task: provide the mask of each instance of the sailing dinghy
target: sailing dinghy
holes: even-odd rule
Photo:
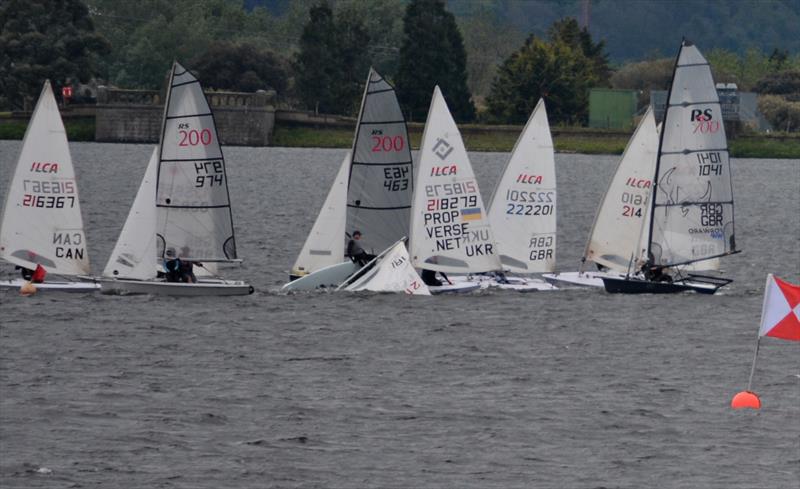
[[[411,212],[410,249],[412,264],[418,269],[464,275],[500,271],[502,267],[494,237],[476,179],[460,133],[438,86],[436,86],[433,95],[420,147],[419,164]],[[432,293],[474,290],[482,286],[479,282],[466,280],[439,286],[429,286]]]
[[[410,295],[431,295],[430,289],[423,281],[411,264],[405,244],[406,239],[404,237],[379,255],[339,286],[336,290],[344,290],[354,292],[362,291],[385,292],[403,292]]]
[[[210,274],[199,273],[196,283],[170,282],[158,275],[158,263],[175,256],[182,261],[196,263],[238,262],[235,242],[225,164],[213,115],[199,81],[187,70],[175,61],[169,80],[160,144],[154,150],[138,192],[118,240],[103,273],[102,292],[106,294],[148,294],[182,296],[210,296],[244,295],[252,293],[254,289],[246,282],[225,280]]]
[[[647,259],[647,244],[645,228],[649,223],[651,191],[658,144],[658,133],[652,109],[648,108],[627,145],[595,216],[579,270],[575,272],[563,272],[543,275],[546,279],[555,283],[585,286],[603,287],[602,276],[623,277],[639,269]],[[598,270],[587,269],[591,263],[596,263]]]
[[[16,266],[31,270],[43,268],[48,278],[34,286],[39,290],[70,292],[93,292],[100,288],[90,276],[88,251],[81,213],[77,184],[65,130],[50,83],[46,80],[26,131],[14,174],[9,187],[0,224],[0,258]],[[0,288],[19,289],[29,281],[19,278],[0,281]]]
[[[544,102],[540,99],[518,139],[504,170],[494,190],[488,213],[503,270],[510,273],[470,276],[492,287],[521,291],[544,290],[555,290],[554,286],[540,279],[533,278],[531,274],[552,272],[555,266],[556,234],[556,182],[554,149]]]
[[[677,56],[658,147],[650,206],[650,221],[647,227],[647,259],[641,270],[641,274],[602,278],[606,291],[614,293],[671,293],[685,291],[712,294],[732,281],[724,278],[688,273],[682,268],[739,252],[735,244],[732,182],[728,149],[719,101],[708,62],[691,42],[684,40]],[[667,274],[670,269],[675,276]]]
[[[352,151],[343,164],[320,214],[292,271],[294,277],[306,274],[284,285],[282,290],[311,290],[323,287],[338,287],[362,267],[344,256],[344,245],[347,234],[358,229],[363,234],[365,243],[373,250],[387,250],[408,233],[410,208],[413,189],[413,168],[406,123],[393,88],[380,74],[370,69],[361,104]],[[322,250],[324,254],[318,254],[311,260],[311,250]],[[346,193],[343,198],[341,182],[346,178]],[[318,223],[326,229],[319,233]],[[309,251],[309,257],[304,256],[307,247]]]

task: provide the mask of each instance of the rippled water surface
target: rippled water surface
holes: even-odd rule
[[[214,488],[284,487],[579,488],[788,488],[800,486],[800,344],[763,339],[754,385],[764,404],[760,412],[730,410],[731,395],[746,387],[767,271],[800,281],[800,162],[787,160],[734,160],[737,243],[745,252],[725,259],[724,267],[734,283],[715,296],[613,296],[598,290],[565,290],[548,293],[491,293],[446,297],[317,293],[290,295],[277,294],[322,202],[345,151],[268,148],[225,148],[241,266],[225,270],[226,277],[248,279],[258,290],[253,296],[230,298],[184,298],[45,295],[23,298],[12,292],[0,292],[0,487],[149,487]],[[75,143],[70,145],[78,176],[93,270],[100,273],[121,228],[151,152],[152,146]],[[576,268],[595,210],[618,157],[561,154],[556,156],[559,192],[559,269]],[[478,152],[470,156],[485,194],[492,188],[508,154]],[[3,193],[20,148],[19,142],[0,141]],[[0,274],[13,273],[6,263]]]

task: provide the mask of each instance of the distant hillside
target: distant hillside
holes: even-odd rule
[[[691,38],[705,53],[716,47],[742,54],[751,46],[770,53],[776,47],[794,53],[800,52],[800,0],[590,0],[590,31],[595,39],[604,39],[612,61],[617,63],[661,56],[673,56],[682,37]],[[533,33],[543,36],[552,22],[567,15],[582,20],[582,0],[447,0],[447,7],[461,20],[475,16],[493,16],[502,25],[506,25],[524,34]],[[274,15],[284,15],[293,3],[313,3],[305,0],[245,0],[246,7],[264,6]],[[331,0],[332,5],[353,0]]]

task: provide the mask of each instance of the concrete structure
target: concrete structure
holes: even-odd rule
[[[117,89],[100,86],[97,91],[95,140],[99,142],[121,142],[154,143],[159,141],[163,113],[164,93],[158,91]],[[254,93],[224,92],[207,92],[206,96],[213,111],[221,143],[225,145],[268,146],[275,123],[275,91],[258,91]]]
[[[632,131],[634,126],[634,117],[637,107],[637,91],[599,88],[591,88],[589,99],[589,127],[593,128],[612,129]]]

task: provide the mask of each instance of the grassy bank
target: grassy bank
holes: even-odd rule
[[[556,151],[567,153],[600,154],[622,154],[630,136],[614,132],[607,132],[578,128],[556,129],[553,137]],[[351,148],[354,130],[346,128],[318,128],[303,126],[280,125],[275,128],[272,140],[272,146],[290,147]],[[731,156],[739,158],[775,158],[800,159],[800,135],[792,136],[751,135],[728,140]],[[463,137],[469,151],[508,152],[512,150],[521,129],[498,128],[472,125],[463,127]],[[95,122],[93,117],[75,117],[64,120],[69,141],[94,141]],[[0,117],[0,139],[22,139],[27,125],[27,121],[11,120]],[[412,147],[418,149],[423,127],[417,123],[409,128]]]
[[[338,129],[280,126],[275,128],[272,146],[299,147],[350,148],[352,144],[353,130],[337,128]],[[611,133],[600,135],[594,131],[578,131],[560,132],[556,130],[553,137],[556,151],[567,153],[600,154],[622,154],[630,136]],[[765,135],[743,137],[729,140],[729,148],[732,157],[743,158],[777,158],[800,159],[800,136],[786,137],[774,137]],[[518,132],[508,131],[481,131],[473,129],[464,132],[463,136],[467,149],[471,151],[479,151],[508,152],[512,150],[518,136]],[[411,127],[410,136],[413,148],[418,149],[421,137],[421,131]]]
[[[70,141],[94,141],[95,133],[95,119],[91,117],[68,118],[64,121],[68,139]],[[2,120],[0,123],[0,139],[23,139],[27,125],[27,121],[9,120]]]

